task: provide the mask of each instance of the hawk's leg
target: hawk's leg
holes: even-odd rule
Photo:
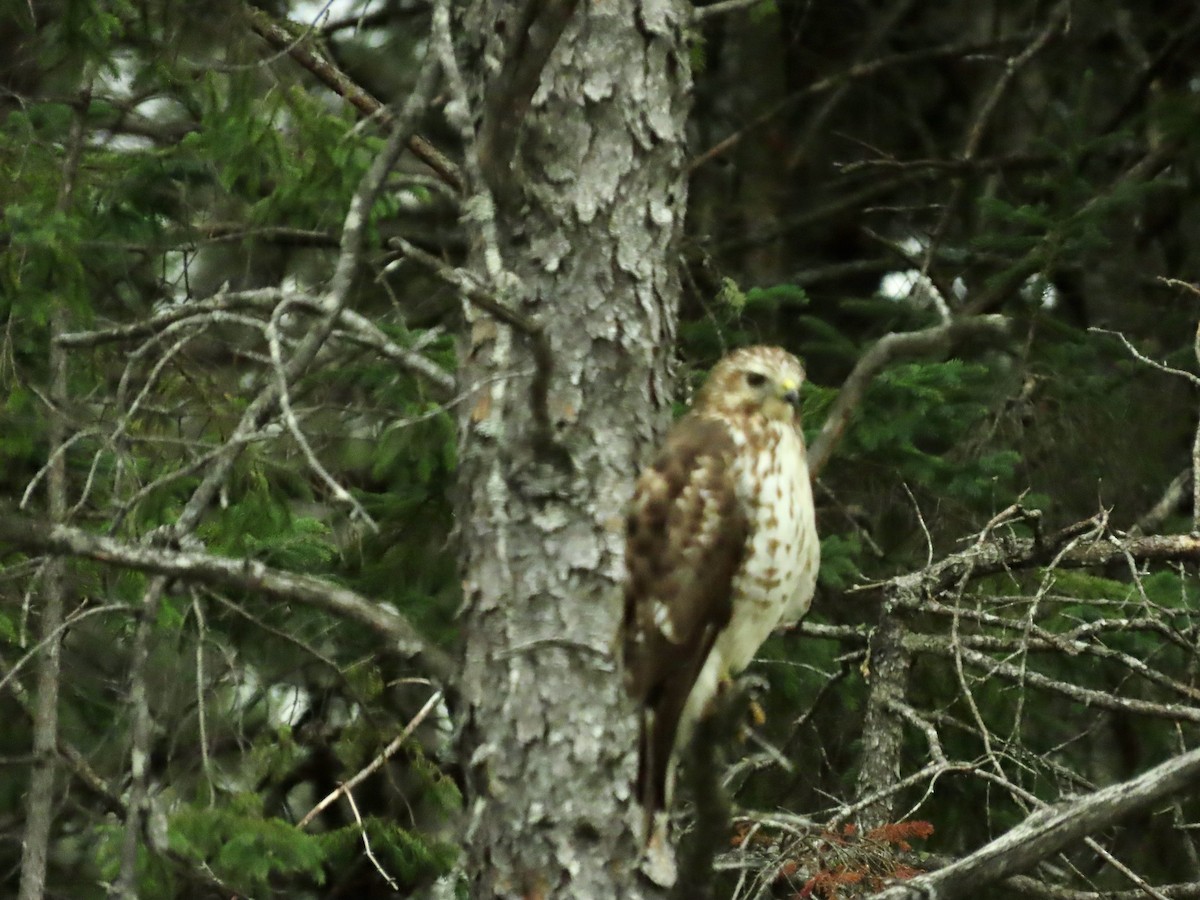
[[[720,703],[738,709],[743,703],[748,710],[751,727],[761,727],[767,720],[766,714],[758,698],[769,690],[769,684],[766,678],[757,674],[743,674],[735,678],[723,676],[718,686],[717,694],[710,703],[706,714],[712,714]],[[744,738],[744,730],[739,729],[739,736]]]

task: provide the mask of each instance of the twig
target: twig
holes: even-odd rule
[[[998,676],[1017,684],[1023,684],[1058,694],[1084,706],[1128,713],[1178,722],[1200,723],[1200,709],[1191,704],[1171,704],[1120,696],[1110,691],[1088,688],[1055,679],[1038,672],[1023,670],[1020,666],[999,660],[967,646],[968,641],[960,641],[956,646],[927,635],[908,634],[904,637],[903,643],[909,652],[935,654],[954,658],[956,653],[962,662],[985,672],[990,679]]]
[[[1159,371],[1185,379],[1195,387],[1200,387],[1200,377],[1193,373],[1167,366],[1151,359],[1138,351],[1122,333],[1093,327],[1088,329],[1091,332],[1105,334],[1117,337],[1137,360]],[[1200,534],[1200,420],[1194,432],[1192,452],[1193,534]],[[1166,284],[1183,287],[1196,294],[1200,294],[1200,290],[1189,284],[1175,279],[1159,279]],[[1193,344],[1193,350],[1196,360],[1200,364],[1200,324],[1198,324]]]
[[[144,338],[152,335],[179,321],[206,318],[211,313],[247,308],[269,310],[284,301],[309,314],[326,312],[321,298],[306,294],[286,292],[277,287],[255,290],[217,294],[212,297],[176,306],[150,317],[127,325],[87,332],[75,332],[59,336],[56,342],[65,347],[89,347]],[[338,324],[358,341],[377,350],[409,373],[426,381],[438,392],[444,395],[453,392],[455,385],[454,378],[420,353],[395,343],[370,319],[352,310],[343,308],[338,312]]]
[[[984,133],[1001,98],[1016,75],[1032,58],[1038,54],[1065,25],[1071,8],[1070,3],[1063,0],[1053,10],[1046,25],[1020,53],[1008,59],[1003,70],[985,99],[971,126],[959,158],[964,162],[968,162],[976,156]],[[936,250],[941,244],[952,217],[959,208],[962,195],[967,183],[965,179],[959,178],[954,183],[941,215],[930,236],[921,267],[921,274],[927,277],[932,265]]]
[[[359,827],[365,851],[367,856],[381,876],[385,879],[393,891],[398,891],[399,886],[389,873],[385,871],[373,852],[370,843],[367,829],[363,821],[351,791],[347,789],[344,793],[351,808],[352,812]]]
[[[694,7],[692,18],[694,23],[699,23],[708,18],[715,16],[743,10],[760,4],[764,0],[718,0],[720,1],[703,6]]]
[[[549,388],[554,366],[554,358],[548,336],[542,323],[514,309],[483,288],[471,273],[450,267],[436,257],[400,238],[391,238],[388,243],[428,269],[459,292],[469,302],[529,338],[535,368],[530,387],[533,415],[537,431],[536,439],[545,444],[553,444],[553,429],[549,403]]]
[[[784,164],[787,171],[791,171],[807,159],[814,141],[825,133],[825,125],[844,100],[849,95],[850,83],[847,79],[839,83],[805,122],[803,130]],[[914,5],[914,0],[893,0],[885,8],[875,13],[871,18],[871,27],[861,43],[856,55],[856,63],[862,62],[872,55]]]
[[[440,65],[429,55],[422,67],[412,91],[399,113],[391,123],[391,133],[384,147],[363,177],[351,201],[345,219],[337,263],[330,282],[328,307],[334,311],[343,307],[364,246],[367,227],[371,210],[383,187],[384,182],[410,138],[419,118],[426,110],[438,85]]]
[[[1158,362],[1146,356],[1136,349],[1123,333],[1097,327],[1091,327],[1087,330],[1092,333],[1103,334],[1118,338],[1135,359],[1159,371],[1182,378],[1190,382],[1193,386],[1200,387],[1200,376],[1190,372],[1174,368]]]
[[[932,565],[934,549],[931,535],[925,521],[919,505],[915,497],[906,482],[901,483],[910,501],[917,516],[918,521],[925,539],[927,552],[926,567]]]
[[[866,78],[896,66],[941,59],[974,56],[994,50],[1001,45],[1011,43],[1013,38],[1000,41],[958,43],[894,54],[854,64],[844,71],[820,79],[777,102],[754,119],[691,160],[688,165],[689,174],[734,147],[749,134],[802,100],[834,89],[844,82]],[[698,7],[695,14],[707,18],[705,10],[713,7]],[[946,165],[958,165],[952,161]]]
[[[289,387],[285,372],[279,335],[279,321],[289,305],[285,301],[276,307],[266,329],[272,364],[277,381],[281,417],[297,443],[309,467],[328,487],[336,500],[349,506],[353,514],[368,525],[374,533],[379,533],[379,526],[356,499],[332,476],[316,456],[296,417],[291,405]]]
[[[341,784],[312,808],[297,824],[297,828],[303,829],[318,815],[339,797],[344,794],[348,796],[350,791],[381,767],[391,756],[395,754],[410,736],[442,699],[444,693],[439,689],[433,693],[423,706],[413,717],[398,736],[391,741],[378,756],[352,777]]]
[[[125,805],[123,800],[90,765],[81,752],[59,735],[57,747],[58,752],[87,791],[96,796],[108,811],[122,817],[125,812]],[[0,673],[5,674],[6,688],[24,715],[32,722],[34,717],[34,708],[27,691],[17,679],[8,677],[7,662],[0,656]]]
[[[1182,506],[1187,496],[1192,493],[1193,469],[1190,467],[1180,472],[1170,483],[1160,498],[1151,509],[1141,516],[1130,530],[1131,535],[1157,532],[1167,518]]]
[[[10,680],[16,677],[25,665],[36,657],[42,651],[57,641],[66,630],[82,620],[95,615],[130,610],[131,605],[123,603],[91,607],[86,607],[58,622],[53,630],[46,634],[28,651],[10,667],[0,680],[0,690],[4,689]]]
[[[193,590],[192,608],[196,618],[197,628],[197,637],[195,653],[195,672],[197,715],[202,769],[208,789],[210,808],[216,804],[216,791],[208,745],[205,697],[207,693],[207,686],[204,671],[204,647],[206,639],[206,623],[200,601]]]

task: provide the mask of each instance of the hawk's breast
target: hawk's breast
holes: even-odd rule
[[[810,482],[802,436],[788,424],[772,421],[759,428],[738,435],[739,451],[736,464],[737,490],[744,503],[750,527],[742,565],[734,577],[732,620],[715,645],[728,674],[735,674],[746,667],[763,641],[782,622],[795,622],[807,612],[815,586],[819,555]]]

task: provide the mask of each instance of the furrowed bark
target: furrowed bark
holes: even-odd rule
[[[474,185],[502,198],[491,223],[483,220],[472,268],[505,301],[541,327],[532,334],[468,304],[469,336],[462,349],[461,384],[485,384],[463,408],[459,473],[465,645],[462,685],[467,721],[463,752],[469,775],[468,867],[475,897],[632,897],[652,895],[652,887],[637,882],[631,787],[636,730],[610,651],[619,616],[624,503],[639,465],[666,421],[671,397],[669,358],[674,339],[678,286],[675,259],[686,199],[684,129],[690,79],[683,36],[690,10],[674,0],[618,0],[578,5],[545,63],[524,116],[514,121],[506,110],[487,110],[484,118],[517,131],[491,138],[514,148],[506,166],[475,167],[505,184]],[[466,75],[476,111],[494,92],[489,79],[504,70],[518,10],[511,5],[476,0],[456,33],[482,36],[486,43],[458,56],[479,64]],[[537,356],[543,339],[552,353],[549,372]],[[496,257],[507,271],[499,282],[494,276]],[[493,223],[496,246],[485,246]]]

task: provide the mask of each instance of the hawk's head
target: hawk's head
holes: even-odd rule
[[[770,420],[798,423],[799,390],[804,378],[804,369],[796,357],[780,348],[771,346],[755,346],[738,350],[724,357],[713,370],[697,396],[695,406],[696,410],[742,416],[763,415]]]

